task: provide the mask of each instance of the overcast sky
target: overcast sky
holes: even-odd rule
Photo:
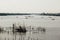
[[[11,12],[16,13],[23,13],[21,12],[25,13],[23,12],[28,13],[36,13],[34,12],[38,13],[43,12],[47,12],[51,13],[54,12],[52,13],[59,12],[60,12],[60,0],[0,0],[0,12],[2,12],[7,13],[5,12],[13,13]]]

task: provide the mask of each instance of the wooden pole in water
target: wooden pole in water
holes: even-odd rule
[[[13,25],[13,34],[14,32],[14,23]]]

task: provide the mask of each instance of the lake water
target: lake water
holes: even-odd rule
[[[46,32],[40,32],[42,31],[36,32],[32,32],[34,31],[29,32],[29,31],[25,33],[17,33],[13,34],[12,32],[7,33],[7,32],[0,33],[0,40],[60,40],[60,17],[54,16],[40,16],[36,15],[38,16],[34,15],[27,15],[23,16],[25,15],[21,16],[16,16],[18,15],[14,16],[0,16],[0,27],[12,27],[12,24],[16,24],[18,26],[19,25],[23,26],[23,24],[27,27],[31,26],[31,27],[35,28],[39,27],[43,27],[46,28]]]

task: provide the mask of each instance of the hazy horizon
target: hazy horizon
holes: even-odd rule
[[[49,13],[60,13],[60,0],[0,0],[0,13],[44,13],[42,12]]]

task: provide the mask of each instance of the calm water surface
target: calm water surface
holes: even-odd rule
[[[0,40],[60,40],[60,28],[48,28],[47,27],[46,32],[40,32],[42,31],[38,32],[35,32],[37,33],[33,32],[21,33],[17,33],[13,34],[12,32],[8,33],[6,32],[0,33]]]
[[[20,33],[17,33],[13,34],[12,32],[8,32],[10,33],[6,32],[0,33],[0,40],[60,40],[60,17],[56,17],[55,15],[55,17],[51,16],[52,17],[48,16],[36,16],[32,15],[34,16],[27,18],[29,19],[25,19],[26,16],[7,16],[9,17],[5,16],[0,16],[0,26],[3,27],[10,27],[11,25],[11,28],[13,23],[18,23],[16,24],[20,25],[18,24],[23,25],[23,21],[25,23],[26,27],[30,26],[30,25],[35,28],[37,27],[41,27],[39,26],[46,28],[46,32],[40,32],[42,31],[36,32],[31,31],[33,32]],[[53,20],[54,19],[56,20]]]

